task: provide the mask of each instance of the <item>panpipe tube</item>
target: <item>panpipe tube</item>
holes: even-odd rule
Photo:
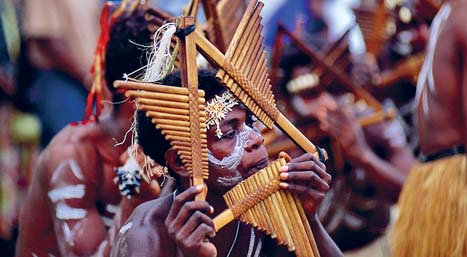
[[[359,118],[358,120],[361,127],[366,127],[382,121],[385,120],[390,120],[394,118],[396,114],[396,110],[393,108],[388,109],[390,110],[380,110],[368,115]]]
[[[277,226],[278,230],[277,233],[281,236],[277,238],[284,242],[282,243],[287,244],[288,251],[292,251],[295,250],[295,246],[292,241],[292,236],[287,228],[287,221],[288,217],[287,214],[287,210],[283,208],[284,206],[280,198],[279,194],[274,193],[270,196],[272,200],[273,208],[276,212],[278,218],[275,222],[279,225]],[[259,174],[263,177],[265,181],[271,180],[270,179],[267,174],[272,172],[272,171],[270,166],[266,167],[267,172]]]
[[[165,107],[176,108],[184,109],[188,109],[189,108],[189,104],[188,103],[178,102],[167,101],[163,100],[147,99],[141,98],[137,98],[136,102],[139,104],[154,105]]]
[[[259,203],[261,210],[264,216],[264,219],[266,223],[266,227],[265,232],[270,235],[273,240],[277,237],[276,230],[274,226],[274,223],[270,219],[274,220],[274,211],[267,207],[270,199],[269,197]],[[254,176],[253,179],[254,184],[256,188],[259,188],[261,185],[259,178],[259,176]]]
[[[313,253],[309,243],[308,237],[304,228],[303,222],[306,222],[302,220],[297,207],[297,205],[302,203],[296,203],[293,198],[292,194],[283,190],[278,191],[281,195],[289,214],[292,224],[291,228],[295,234],[294,238],[298,249],[295,250],[305,251],[301,254],[305,254],[302,256],[308,256],[312,257]],[[274,171],[275,172],[274,176],[280,176],[280,169],[282,165],[285,165],[285,159],[279,159],[279,162],[274,163],[275,168]]]
[[[188,91],[186,88],[173,86],[168,86],[146,82],[140,82],[124,81],[118,80],[114,82],[114,87],[129,90],[141,90],[151,92],[165,93],[168,94],[183,95],[188,96]],[[205,96],[205,94],[203,90],[198,90],[198,95],[199,93],[200,99]]]
[[[158,124],[164,124],[178,126],[185,127],[189,127],[189,122],[185,121],[181,121],[164,119],[155,118],[148,115],[145,115],[152,118],[152,122]]]
[[[189,111],[185,109],[171,108],[157,106],[145,105],[140,105],[137,107],[141,110],[145,111],[160,112],[158,113],[163,112],[168,114],[185,115],[185,116],[189,115]]]
[[[189,100],[188,96],[182,95],[176,95],[168,93],[151,92],[143,91],[127,91],[125,94],[126,96],[131,97],[146,98],[156,100],[164,100],[173,101],[177,102],[188,103]]]
[[[297,144],[302,148],[305,152],[312,153],[317,157],[319,158],[320,157],[317,151],[318,151],[315,145],[314,145],[286,118],[282,113],[278,112],[277,118],[276,120],[278,127],[282,130]],[[322,150],[324,154],[324,157],[325,161],[328,157],[327,154],[323,148]]]
[[[174,141],[191,142],[191,139],[189,138],[182,137],[176,136],[168,135],[166,136],[167,140]],[[204,139],[201,139],[202,144],[203,143],[207,143],[208,142]]]

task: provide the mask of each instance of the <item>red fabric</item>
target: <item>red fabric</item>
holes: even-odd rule
[[[102,105],[103,95],[102,88],[106,86],[105,75],[105,61],[106,47],[110,38],[110,29],[115,22],[118,17],[117,15],[111,15],[110,7],[113,5],[111,2],[107,2],[104,6],[101,14],[100,23],[101,31],[98,42],[95,52],[95,58],[94,65],[92,66],[90,71],[94,78],[93,85],[87,98],[87,103],[83,120],[80,122],[75,122],[70,124],[73,125],[85,124],[91,121],[98,121],[99,116],[102,110]],[[94,114],[92,113],[94,104],[96,105],[96,110]],[[97,74],[96,73],[97,71],[101,71]]]

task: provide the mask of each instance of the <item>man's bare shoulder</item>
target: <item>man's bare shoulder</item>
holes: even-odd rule
[[[44,150],[41,154],[39,161],[38,167],[43,176],[51,177],[55,172],[61,168],[67,167],[71,169],[78,170],[85,173],[89,171],[95,172],[97,157],[97,150],[95,144],[92,140],[94,128],[84,125],[82,126],[67,126],[58,133]]]
[[[451,6],[451,12],[449,16],[447,24],[448,30],[452,30],[453,34],[457,37],[458,40],[465,45],[467,44],[467,30],[466,21],[467,5],[467,1],[463,0],[454,0],[449,2]]]
[[[145,256],[149,257],[153,256],[157,257],[162,256],[174,256],[174,250],[173,243],[169,240],[167,232],[164,225],[165,219],[172,203],[172,195],[167,196],[143,203],[136,208],[126,222],[121,228],[115,240],[115,244],[112,248],[112,257],[134,256]]]

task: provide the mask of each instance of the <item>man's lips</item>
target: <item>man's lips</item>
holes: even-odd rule
[[[261,159],[257,162],[250,166],[246,171],[246,177],[248,177],[254,174],[258,171],[264,168],[268,165],[269,161],[267,157],[263,157],[265,158]]]

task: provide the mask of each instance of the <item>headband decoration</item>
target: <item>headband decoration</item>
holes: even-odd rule
[[[217,95],[211,101],[207,103],[206,110],[207,119],[206,122],[207,130],[211,125],[216,125],[216,134],[217,138],[221,138],[223,134],[220,128],[220,122],[225,118],[227,113],[231,111],[234,106],[239,104],[238,100],[228,91],[225,91],[221,96]]]

